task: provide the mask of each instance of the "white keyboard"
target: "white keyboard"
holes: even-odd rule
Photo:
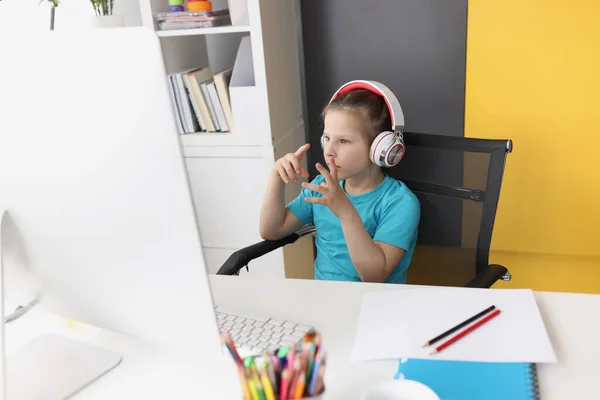
[[[231,336],[241,356],[243,357],[254,354],[259,354],[265,349],[273,351],[284,345],[292,345],[299,341],[303,337],[305,333],[314,328],[310,325],[303,324],[293,321],[254,315],[241,315],[220,307],[215,308],[219,329],[225,328]]]

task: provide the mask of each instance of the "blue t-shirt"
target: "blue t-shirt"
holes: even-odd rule
[[[416,196],[400,181],[386,175],[383,181],[372,191],[356,196],[346,194],[356,209],[366,229],[373,240],[390,244],[406,250],[402,259],[384,282],[389,283],[406,283],[406,275],[416,244],[420,212],[420,205]],[[289,210],[300,220],[306,224],[314,224],[316,232],[317,257],[315,261],[315,279],[345,281],[361,281],[350,257],[340,220],[324,205],[310,203],[304,200],[307,197],[323,197],[320,193],[303,188],[298,196],[288,204]],[[326,180],[320,174],[311,183],[319,185]],[[338,181],[343,189],[345,181]]]

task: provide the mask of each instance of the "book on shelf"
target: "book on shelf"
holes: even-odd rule
[[[233,119],[229,96],[229,85],[231,69],[227,69],[214,75],[209,67],[200,67],[168,75],[170,92],[179,134],[186,134],[200,132],[231,132],[233,127]]]
[[[218,73],[214,75],[214,83],[218,96],[220,102],[222,106],[222,111],[224,115],[225,122],[230,131],[233,131],[234,127],[233,122],[233,118],[230,100],[229,88],[231,77],[232,72],[232,68],[229,68]]]

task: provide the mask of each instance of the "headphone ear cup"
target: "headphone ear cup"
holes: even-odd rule
[[[373,142],[370,149],[370,158],[373,163],[381,167],[389,168],[398,164],[403,157],[405,151],[405,147],[402,138],[397,136],[394,132],[386,131],[379,134]]]
[[[323,134],[320,139],[321,147],[323,150],[324,148],[325,142],[325,138]]]
[[[403,140],[397,137],[394,145],[389,149],[386,158],[386,162],[388,167],[392,167],[396,165],[400,162],[404,155],[405,151],[405,146]]]
[[[380,133],[371,144],[370,153],[370,158],[372,162],[378,166],[383,167],[388,167],[385,163],[387,154],[387,150],[394,144],[394,133],[390,131],[386,131]]]

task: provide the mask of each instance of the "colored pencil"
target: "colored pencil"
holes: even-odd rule
[[[238,366],[238,368],[240,383],[242,387],[243,396],[244,400],[253,400],[252,397],[246,376],[245,368],[242,366]]]
[[[435,343],[454,332],[481,317],[491,311],[495,309],[494,304],[484,310],[469,318],[450,329],[446,331],[425,343],[422,347],[426,347]]]
[[[265,350],[262,358],[266,375],[270,382],[273,388],[273,392],[277,392],[277,381],[276,377],[275,366],[272,362],[272,359],[270,354]]]
[[[324,370],[323,368],[319,370],[318,374],[318,378],[314,394],[311,394],[314,396],[322,394],[322,393],[324,389]]]
[[[222,330],[221,333],[221,338],[237,365],[241,365],[244,363],[243,362],[232,339],[230,335],[227,330]]]
[[[299,378],[303,369],[302,353],[298,353],[295,357],[294,362],[289,379],[288,398],[293,399],[295,395],[296,389],[297,383],[298,385]]]
[[[492,313],[477,322],[458,334],[442,344],[433,350],[430,354],[438,353],[461,338],[465,336],[480,326],[484,324],[490,320],[495,317],[500,313],[499,308]]]
[[[270,379],[268,376],[266,369],[263,367],[260,372],[260,376],[262,384],[265,394],[266,400],[275,400],[275,393]]]
[[[289,380],[290,371],[288,369],[284,369],[281,375],[280,396],[280,400],[287,400],[288,398]]]
[[[320,371],[324,369],[326,360],[326,355],[324,351],[319,351],[316,355],[312,370],[310,384],[307,388],[310,396],[316,395],[318,379],[320,374],[322,374]]]
[[[260,400],[260,398],[256,384],[255,380],[253,379],[249,370],[245,368],[246,374],[246,379],[252,398],[252,400]]]
[[[294,389],[294,394],[292,398],[295,399],[301,399],[303,396],[305,388],[305,381],[306,377],[304,371],[300,371],[298,375],[297,381],[295,386]]]

